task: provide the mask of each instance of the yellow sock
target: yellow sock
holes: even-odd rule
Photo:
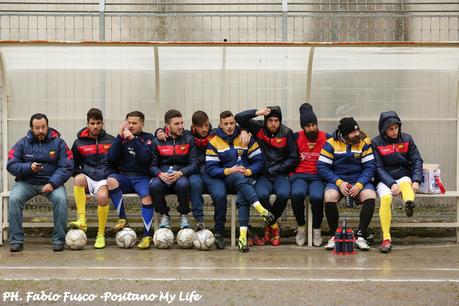
[[[104,236],[105,234],[105,229],[108,217],[109,211],[109,205],[101,206],[99,204],[98,209],[98,236]]]
[[[239,239],[245,241],[247,240],[247,227],[243,226],[241,226],[240,229],[240,234]]]
[[[258,200],[257,202],[253,203],[253,206],[258,213],[263,216],[267,214],[268,212],[261,204]]]
[[[402,197],[403,201],[405,202],[410,201],[414,201],[415,197],[415,195],[410,182],[402,182],[399,184]]]
[[[274,224],[269,226],[273,229],[278,229],[279,227],[277,222]]]
[[[391,239],[390,231],[391,221],[391,208],[392,196],[390,195],[385,195],[380,198],[380,200],[379,217],[383,234],[383,240],[387,239]]]
[[[76,204],[78,217],[78,220],[82,221],[86,221],[85,212],[86,205],[86,201],[85,188],[80,186],[74,186],[74,196]]]

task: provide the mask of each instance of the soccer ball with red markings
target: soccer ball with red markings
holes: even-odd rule
[[[66,245],[71,249],[75,250],[79,250],[83,248],[86,245],[87,241],[87,237],[84,231],[80,229],[71,229],[73,230],[69,230],[65,238]]]

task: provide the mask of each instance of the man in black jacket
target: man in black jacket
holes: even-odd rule
[[[235,116],[237,123],[243,128],[247,129],[257,140],[265,158],[265,167],[263,173],[257,179],[255,189],[262,205],[274,215],[274,221],[264,229],[264,242],[270,242],[274,247],[280,244],[279,226],[276,221],[282,214],[286,207],[287,202],[290,195],[291,186],[288,177],[289,173],[295,169],[299,159],[297,146],[291,129],[282,124],[282,113],[279,106],[273,106],[255,110],[248,110],[240,113]],[[272,207],[269,203],[269,196],[273,191],[276,195],[276,200]],[[264,116],[264,120],[253,120],[258,116]]]
[[[70,228],[77,228],[86,231],[87,229],[85,209],[86,207],[86,192],[96,197],[98,206],[98,220],[99,226],[94,248],[100,249],[105,247],[105,231],[109,210],[109,196],[106,178],[113,172],[108,162],[107,155],[113,141],[114,137],[106,132],[103,128],[103,116],[101,111],[96,108],[91,108],[87,114],[87,126],[77,133],[77,138],[74,142],[72,148],[74,159],[74,194],[77,210],[78,220],[69,223]]]
[[[396,112],[390,111],[381,113],[378,126],[380,134],[371,141],[376,162],[376,168],[377,192],[381,202],[379,213],[381,225],[383,233],[383,241],[380,247],[381,253],[387,253],[391,251],[391,238],[390,233],[392,196],[396,196],[401,195],[404,202],[407,216],[411,217],[413,213],[415,193],[419,188],[423,173],[423,161],[415,143],[413,139],[410,135],[401,132],[401,127],[402,123]]]
[[[153,143],[152,150],[151,175],[154,176],[150,182],[150,192],[155,202],[155,209],[161,216],[160,228],[170,228],[170,224],[169,209],[166,204],[165,197],[166,193],[176,193],[178,198],[179,203],[178,210],[181,215],[180,228],[189,228],[190,224],[188,219],[190,195],[190,186],[188,177],[197,172],[197,155],[193,136],[189,133],[184,133],[182,114],[176,110],[168,110],[165,115],[165,126],[166,140],[163,141],[156,138]]]

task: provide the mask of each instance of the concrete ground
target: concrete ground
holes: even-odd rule
[[[352,256],[337,256],[323,249],[303,247],[299,248],[290,243],[277,248],[269,246],[252,248],[249,253],[242,254],[233,248],[206,251],[173,249],[165,250],[154,249],[142,251],[136,249],[122,250],[112,244],[103,250],[95,250],[88,244],[84,250],[54,253],[49,242],[26,242],[24,251],[10,254],[8,244],[0,248],[0,305],[7,305],[168,305],[400,305],[459,305],[459,245],[454,243],[439,243],[395,245],[391,254],[380,254],[375,245],[370,252],[360,252]]]

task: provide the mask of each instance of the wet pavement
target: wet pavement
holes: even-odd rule
[[[95,250],[88,244],[84,250],[53,253],[50,243],[26,242],[24,251],[10,254],[8,244],[0,248],[0,304],[47,305],[103,305],[120,304],[157,305],[162,304],[179,305],[183,304],[202,305],[397,305],[459,305],[459,244],[395,245],[391,254],[381,254],[375,246],[368,252],[360,252],[352,256],[337,256],[322,249],[305,247],[299,248],[292,244],[275,247],[268,246],[252,248],[250,252],[243,254],[232,248],[206,251],[173,249],[164,250],[152,249],[145,251],[134,249],[124,250],[112,245],[102,250]],[[80,303],[70,299],[81,298]],[[82,297],[86,293],[87,301]]]

